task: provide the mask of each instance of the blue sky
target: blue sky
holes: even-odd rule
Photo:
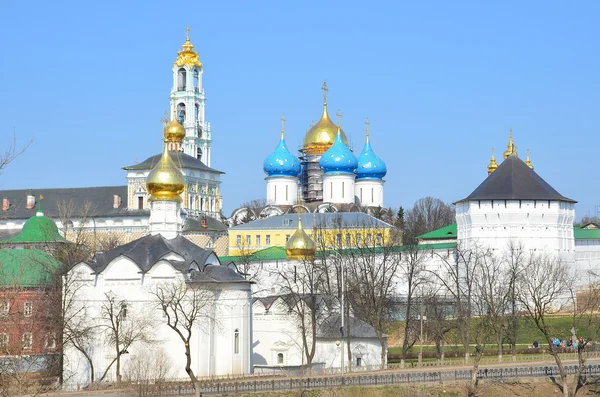
[[[1,189],[114,185],[126,183],[122,167],[161,151],[161,119],[168,106],[172,64],[185,38],[185,25],[192,27],[191,37],[204,65],[204,85],[207,97],[207,119],[213,127],[213,167],[225,172],[222,188],[227,216],[239,203],[266,195],[262,160],[275,148],[279,134],[281,113],[285,113],[288,146],[298,147],[309,124],[320,117],[323,79],[328,81],[331,113],[341,109],[343,126],[356,152],[364,145],[364,119],[369,117],[373,150],[387,162],[385,205],[410,207],[419,197],[432,196],[451,202],[467,196],[485,177],[492,146],[499,155],[506,147],[511,126],[521,158],[529,147],[536,171],[563,195],[578,200],[577,216],[594,215],[600,202],[596,162],[599,139],[600,80],[599,3],[594,1],[402,2],[299,1],[209,2],[150,2],[144,1],[60,2],[35,1],[3,3],[0,12],[1,55],[0,60],[0,149],[15,132],[20,143],[33,139],[32,147],[0,175]]]

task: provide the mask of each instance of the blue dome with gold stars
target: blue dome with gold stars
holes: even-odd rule
[[[356,173],[357,175],[356,180],[376,179],[381,180],[387,174],[387,167],[383,160],[376,156],[371,147],[368,135],[367,136],[365,145],[358,159],[358,164]]]
[[[263,167],[265,173],[270,177],[298,177],[300,170],[300,162],[288,149],[284,139],[284,135],[282,131],[280,142],[274,152],[265,159]]]
[[[335,140],[331,147],[323,154],[319,162],[319,164],[325,174],[331,175],[340,174],[354,174],[356,170],[358,162],[356,157],[345,143],[344,143],[340,128],[338,126],[338,132]]]

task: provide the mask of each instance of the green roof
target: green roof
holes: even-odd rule
[[[276,246],[254,252],[246,257],[241,255],[237,256],[220,256],[221,263],[238,262],[257,262],[280,261],[287,260],[285,248]],[[409,246],[403,246],[381,247],[373,246],[375,247],[355,248],[349,248],[338,250],[319,250],[315,253],[317,257],[327,257],[337,253],[343,256],[354,255],[359,255],[365,253],[381,253],[388,249],[391,252],[402,252],[408,250]],[[457,247],[455,242],[448,243],[428,244],[422,244],[417,246],[419,250],[451,249]]]
[[[576,240],[583,239],[600,239],[600,229],[585,229],[578,227],[574,227],[574,237]]]
[[[418,239],[453,239],[457,238],[457,224],[455,223],[429,232],[416,237]]]
[[[11,239],[3,240],[3,242],[14,243],[30,243],[53,242],[64,242],[65,240],[59,233],[56,223],[52,220],[44,215],[40,211],[35,216],[31,217],[24,225],[20,233]]]
[[[39,249],[0,249],[0,286],[11,286],[30,287],[39,286],[49,281],[52,273],[57,269],[59,264],[54,258],[44,251]]]

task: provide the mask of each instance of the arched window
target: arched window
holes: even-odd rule
[[[179,123],[183,124],[185,122],[186,118],[186,113],[185,104],[181,103],[177,105],[177,114]]]
[[[197,102],[195,105],[194,113],[195,117],[195,121],[198,122],[199,120],[199,105]]]
[[[284,364],[284,354],[282,353],[278,353],[277,356],[277,364],[281,364],[280,365]]]
[[[199,74],[197,69],[194,69],[193,74],[193,78],[194,90],[197,92],[199,92],[199,84],[198,86],[199,80]]]
[[[178,91],[185,91],[186,89],[186,71],[184,68],[180,68],[178,71]]]
[[[237,329],[235,329],[234,334],[234,354],[239,354],[239,330]]]

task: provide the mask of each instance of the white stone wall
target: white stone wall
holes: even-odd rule
[[[267,204],[274,205],[293,205],[297,202],[298,196],[298,178],[294,177],[285,177],[280,176],[276,177],[269,177],[265,178],[267,185],[266,187],[267,191],[266,198],[267,196]]]
[[[187,379],[183,342],[175,332],[167,326],[161,310],[156,306],[156,300],[149,292],[158,283],[181,283],[184,277],[166,261],[160,261],[147,273],[142,275],[134,262],[125,257],[118,257],[98,276],[91,275],[92,269],[86,264],[77,265],[70,274],[81,272],[82,278],[79,282],[82,287],[77,291],[76,309],[85,308],[81,313],[85,320],[97,325],[105,323],[100,314],[102,305],[106,300],[105,294],[109,293],[128,303],[128,319],[144,318],[152,321],[153,326],[148,332],[154,341],[149,347],[160,347],[166,352],[173,366],[172,378]],[[252,321],[251,292],[249,284],[220,284],[213,291],[214,301],[210,315],[211,319],[203,318],[194,330],[191,342],[192,360],[192,368],[199,377],[219,376],[231,374],[247,374],[251,372],[252,332]],[[84,387],[89,381],[89,367],[82,354],[69,345],[65,347],[65,388]],[[103,373],[115,354],[106,341],[106,333],[99,327],[90,347],[97,379]],[[144,349],[149,349],[148,345],[137,343],[128,349],[128,354],[122,356],[122,374],[126,371],[127,363]],[[237,329],[239,333],[239,353],[234,354],[234,333]],[[109,372],[107,380],[115,380],[115,370],[114,365]]]
[[[355,195],[358,199],[361,206],[376,207],[384,207],[383,194],[383,190],[384,180],[368,179],[365,180],[357,180],[355,183]]]
[[[328,203],[342,204],[353,203],[355,202],[355,174],[349,174],[329,175],[325,174],[323,177],[323,202]]]
[[[463,247],[467,249],[477,243],[483,246],[495,249],[505,249],[511,240],[518,240],[523,242],[527,249],[564,255],[574,253],[575,247],[573,231],[573,224],[575,216],[574,204],[569,202],[540,200],[475,200],[458,203],[456,207],[456,214],[458,241]]]
[[[158,200],[151,202],[150,220],[149,221],[151,235],[155,235],[160,234],[168,239],[172,239],[179,235],[181,231],[182,223],[180,207],[180,203],[175,201],[166,201]]]

